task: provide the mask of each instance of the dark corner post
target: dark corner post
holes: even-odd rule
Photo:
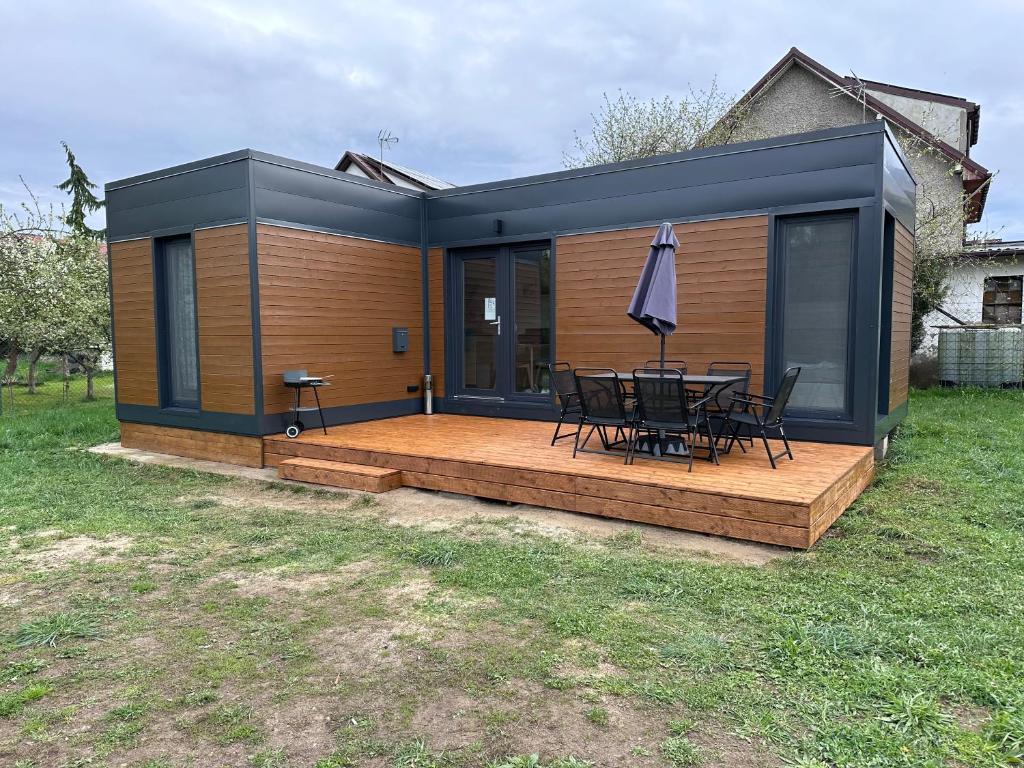
[[[880,343],[880,307],[882,287],[882,231],[881,200],[877,204],[862,206],[858,212],[859,225],[856,240],[857,247],[855,252],[856,278],[853,295],[855,326],[853,334],[852,406],[854,422],[865,444],[873,444],[878,405],[878,378]]]
[[[430,285],[429,262],[427,200],[426,193],[420,193],[420,244],[422,292],[422,316],[423,370],[424,376],[432,373],[431,368],[430,308]]]
[[[773,384],[781,378],[776,361],[777,348],[778,344],[776,330],[781,324],[781,313],[779,308],[781,301],[781,278],[777,264],[778,221],[775,213],[768,213],[768,234],[766,259],[767,265],[766,296],[764,329],[764,350],[761,392],[755,394],[765,395],[769,392],[774,392]]]
[[[111,251],[113,243],[109,239],[104,242],[106,242],[106,252],[108,273],[107,277],[108,287],[108,300],[110,320],[111,360],[114,375],[113,377],[114,393],[115,413],[117,408],[118,398],[118,391],[116,364],[116,346],[113,291],[112,268],[112,255]],[[2,397],[0,397],[0,413],[2,413]]]
[[[246,165],[246,173],[248,193],[247,218],[248,236],[248,254],[249,260],[253,366],[254,388],[255,421],[260,434],[264,433],[264,387],[262,367],[261,325],[260,312],[259,277],[257,239],[257,226],[255,196],[254,160],[250,151]]]

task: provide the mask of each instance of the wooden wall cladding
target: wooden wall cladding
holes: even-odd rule
[[[761,393],[763,385],[767,278],[768,219],[764,215],[675,225],[675,231],[681,245],[676,256],[678,291],[678,331],[667,339],[666,357],[685,360],[691,373],[704,372],[711,361],[747,361],[754,371],[750,390]],[[556,252],[556,331],[557,357],[577,367],[594,366],[630,370],[658,357],[659,343],[656,337],[625,314],[657,227],[647,227],[559,237]]]
[[[194,241],[198,312],[198,330],[201,388],[201,408],[205,411],[245,414],[255,414],[249,250],[247,224],[196,230]]]
[[[149,238],[111,243],[109,247],[113,303],[113,323],[115,343],[115,369],[118,403],[153,406],[159,405],[157,370],[152,242]]]
[[[121,443],[123,447],[192,458],[223,462],[253,467],[263,467],[263,442],[261,437],[235,435],[128,422],[121,422]]]
[[[441,247],[428,250],[430,344],[431,370],[433,377],[434,397],[444,397],[445,369],[445,335],[444,270],[444,251]]]
[[[257,233],[262,358],[264,385],[264,411],[268,414],[285,412],[295,395],[282,384],[282,372],[288,369],[305,368],[318,375],[334,375],[333,386],[319,390],[324,408],[420,397],[407,391],[407,385],[422,385],[423,333],[421,253],[418,248],[336,235],[260,224]],[[409,328],[409,351],[392,353],[392,326]]]
[[[909,393],[909,372],[911,352],[911,337],[913,270],[915,247],[913,233],[897,221],[895,225],[894,248],[893,302],[892,308],[890,377],[889,390],[889,406],[890,412],[907,401]]]

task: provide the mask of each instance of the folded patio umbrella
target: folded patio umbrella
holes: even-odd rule
[[[663,223],[654,238],[631,302],[626,315],[660,336],[660,365],[665,366],[665,338],[676,330],[677,290],[675,264],[675,252],[679,245],[671,223]]]

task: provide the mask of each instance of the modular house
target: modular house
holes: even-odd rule
[[[878,447],[907,412],[915,184],[906,159],[884,121],[601,166],[435,191],[412,190],[247,149],[106,184],[118,415],[126,445],[262,466],[262,438],[284,431],[293,394],[281,378],[287,369],[334,376],[321,393],[328,426],[422,413],[425,375],[432,378],[434,412],[547,421],[556,415],[547,367],[549,361],[630,370],[657,356],[657,338],[626,317],[626,309],[657,224],[673,222],[678,238],[679,330],[668,339],[668,356],[699,372],[713,361],[748,361],[753,367],[752,392],[772,394],[788,365],[804,369],[787,411],[787,431],[798,440]]]

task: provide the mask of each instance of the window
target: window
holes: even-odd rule
[[[1022,284],[1024,284],[1024,275],[989,277],[985,279],[982,312],[982,319],[983,323],[1002,324],[1020,324],[1022,320]]]
[[[194,409],[199,409],[199,383],[194,259],[190,237],[160,240],[158,253],[160,354],[163,406]]]
[[[855,216],[851,214],[807,217],[781,220],[779,245],[782,325],[781,354],[782,370],[799,365],[802,370],[789,405],[798,410],[821,412],[830,416],[842,416],[848,412],[850,327],[852,276],[854,256]]]

